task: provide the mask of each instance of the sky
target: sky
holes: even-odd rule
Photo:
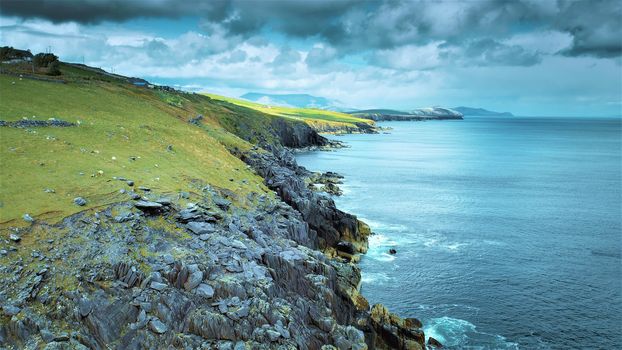
[[[142,77],[156,83],[176,86],[191,91],[207,91],[236,97],[250,91],[269,93],[305,93],[337,100],[340,105],[356,108],[383,108],[408,109],[430,106],[469,106],[536,116],[601,116],[622,115],[622,0],[561,0],[377,1],[325,0],[303,1],[282,0],[276,1],[223,0],[201,1],[145,0],[0,0],[0,44],[40,52],[49,48],[64,61],[84,63],[128,76]]]

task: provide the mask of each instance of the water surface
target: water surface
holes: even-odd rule
[[[371,303],[382,303],[402,316],[417,317],[424,322],[426,335],[435,337],[451,348],[514,349],[622,348],[622,211],[621,194],[622,124],[620,119],[574,118],[472,118],[461,121],[410,122],[389,122],[380,124],[393,128],[390,134],[344,136],[336,138],[346,142],[352,147],[335,151],[299,154],[298,162],[311,170],[335,171],[345,175],[345,195],[336,199],[337,206],[366,220],[377,234],[371,238],[369,253],[362,259],[363,282],[362,291]],[[389,248],[397,249],[397,255],[387,254]]]

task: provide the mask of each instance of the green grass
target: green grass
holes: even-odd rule
[[[319,109],[286,107],[276,106],[270,106],[240,99],[205,93],[205,95],[213,99],[223,101],[240,106],[247,107],[266,114],[305,122],[320,131],[324,130],[331,127],[339,127],[348,126],[353,127],[357,123],[373,124],[374,122],[367,119],[363,119],[344,113]]]
[[[247,193],[267,191],[260,178],[247,169],[244,163],[229,153],[225,147],[251,147],[248,143],[226,131],[219,119],[231,112],[214,105],[207,97],[183,94],[173,96],[115,81],[83,80],[61,84],[0,75],[0,120],[15,121],[23,118],[44,120],[52,117],[80,124],[74,127],[61,128],[41,127],[27,129],[0,127],[0,226],[24,224],[20,216],[27,213],[36,218],[52,222],[75,212],[124,200],[129,197],[119,193],[120,188],[130,189],[125,183],[111,178],[117,176],[135,180],[135,186],[147,186],[160,193],[176,193],[181,190],[199,192],[194,183],[208,183],[214,186],[231,190],[244,198]],[[81,78],[80,68],[62,66],[63,78]],[[200,112],[207,115],[201,127],[191,125],[186,121]],[[88,200],[87,208],[74,205],[72,199],[80,195]],[[45,188],[53,189],[56,193],[45,193]],[[94,76],[90,71],[83,76]],[[172,144],[172,151],[166,148]]]

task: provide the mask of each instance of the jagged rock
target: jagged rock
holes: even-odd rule
[[[208,223],[204,222],[191,221],[186,224],[186,227],[195,234],[198,235],[206,234],[214,232],[215,230],[214,226]]]
[[[281,336],[281,334],[280,333],[273,330],[267,330],[266,333],[268,336],[271,342],[276,342]]]
[[[82,197],[77,197],[73,199],[74,204],[75,204],[79,206],[83,206],[87,204],[87,200]]]
[[[389,254],[393,255],[397,253],[396,249],[391,248],[388,252],[389,252]]]
[[[144,192],[148,192],[152,190],[151,189],[147,187],[143,186],[139,186],[138,189],[144,191]]]
[[[14,242],[18,242],[22,239],[21,238],[19,235],[12,233],[10,234],[9,235],[9,239]]]
[[[34,218],[33,218],[27,213],[22,216],[22,217],[24,221],[29,222],[33,222],[34,220]]]
[[[199,270],[197,265],[191,265],[188,267],[189,271],[189,276],[187,280],[183,285],[185,289],[189,291],[199,286],[199,285],[202,281],[203,277],[203,271]]]
[[[196,289],[196,294],[206,298],[212,298],[214,295],[214,288],[209,285],[204,283],[200,283]]]
[[[128,180],[127,179],[126,184],[131,187],[134,186],[134,181],[130,180]]]
[[[337,243],[336,248],[339,251],[344,252],[348,254],[355,254],[356,252],[356,250],[353,244],[349,242],[345,241],[342,241]]]
[[[164,290],[167,286],[165,283],[162,283],[154,281],[150,283],[150,288],[155,290],[160,291]]]
[[[78,303],[78,310],[81,317],[87,317],[91,312],[93,308],[93,303],[87,299],[81,298]]]
[[[168,329],[168,327],[158,319],[153,319],[149,322],[149,326],[150,330],[154,332],[154,333],[161,334],[165,333]]]
[[[443,346],[441,342],[440,342],[436,339],[432,337],[429,337],[427,343],[430,346],[434,348],[443,348]]]

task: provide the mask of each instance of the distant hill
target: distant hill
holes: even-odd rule
[[[384,121],[393,120],[397,121],[424,120],[436,120],[459,119],[463,119],[463,115],[461,113],[451,109],[440,107],[427,107],[425,108],[421,108],[410,111],[402,111],[387,109],[373,109],[350,112],[348,113],[352,115],[361,118],[370,119],[376,121]]]
[[[452,109],[461,113],[466,116],[503,116],[512,117],[513,115],[512,113],[508,112],[502,112],[490,111],[482,108],[478,108],[466,107],[462,106],[460,107],[456,107]]]
[[[241,96],[241,98],[247,100],[267,105],[287,107],[306,108],[312,108],[344,112],[353,110],[350,108],[344,107],[339,101],[311,95],[307,94],[269,94],[253,92],[249,92]]]

